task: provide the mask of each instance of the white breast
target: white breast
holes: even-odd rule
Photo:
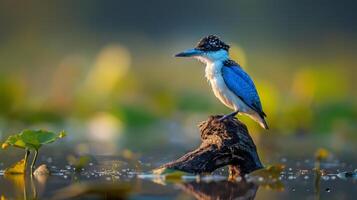
[[[206,68],[205,71],[205,75],[209,82],[215,95],[223,104],[232,109],[236,111],[237,110],[240,112],[249,114],[253,112],[253,110],[249,107],[238,97],[232,92],[229,89],[225,83],[224,79],[223,79],[221,70],[222,66],[222,62],[218,61],[216,62],[207,62]]]

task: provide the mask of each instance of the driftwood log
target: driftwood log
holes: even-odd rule
[[[163,165],[161,168],[173,169],[196,174],[210,173],[217,169],[228,165],[230,176],[233,177],[244,174],[247,174],[263,167],[257,153],[255,145],[245,125],[237,119],[233,117],[221,121],[217,120],[222,116],[210,116],[208,120],[200,123],[199,127],[201,135],[202,144],[197,149],[186,154],[180,158],[172,162]]]

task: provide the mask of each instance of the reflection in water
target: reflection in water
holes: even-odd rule
[[[13,175],[4,174],[4,178],[9,181],[10,181],[12,185],[15,190],[16,194],[18,194],[17,199],[21,198],[26,199],[26,193],[27,193],[26,189],[25,176],[23,174],[19,174]],[[6,199],[6,195],[4,198]]]
[[[127,197],[131,190],[131,188],[129,185],[120,183],[105,183],[91,182],[93,183],[88,182],[85,182],[81,183],[75,183],[56,192],[56,193],[53,198],[54,199],[62,199],[81,198],[85,199],[91,197],[98,197],[101,199],[127,199]]]
[[[321,183],[321,177],[322,173],[320,169],[321,168],[316,168],[315,171],[314,186],[315,199],[318,200],[320,199],[320,191],[321,185],[320,187]]]
[[[257,184],[250,182],[242,181],[236,182],[238,181],[230,181],[224,180],[226,181],[214,182],[188,182],[179,184],[179,187],[184,191],[199,200],[228,199],[232,199],[251,200],[255,198],[256,193],[259,186]]]
[[[31,176],[27,178],[25,175],[21,174],[11,175],[5,174],[4,177],[6,180],[10,181],[13,186],[14,190],[15,188],[16,199],[37,199],[40,194],[41,197],[41,194],[45,191],[45,187],[47,180],[47,176],[45,175]],[[6,199],[6,195],[2,195],[2,198]]]

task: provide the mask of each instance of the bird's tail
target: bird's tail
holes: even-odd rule
[[[267,130],[269,129],[269,128],[266,121],[265,121],[264,117],[257,114],[250,115],[250,117],[255,121],[263,128]]]
[[[264,118],[261,118],[258,123],[259,123],[261,127],[267,130],[269,129],[269,128]]]

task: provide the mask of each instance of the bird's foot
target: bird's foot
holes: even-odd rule
[[[225,115],[218,119],[220,122],[221,122],[226,119],[229,118],[234,117],[238,112],[239,111],[234,111],[236,112],[233,112],[229,114]]]

